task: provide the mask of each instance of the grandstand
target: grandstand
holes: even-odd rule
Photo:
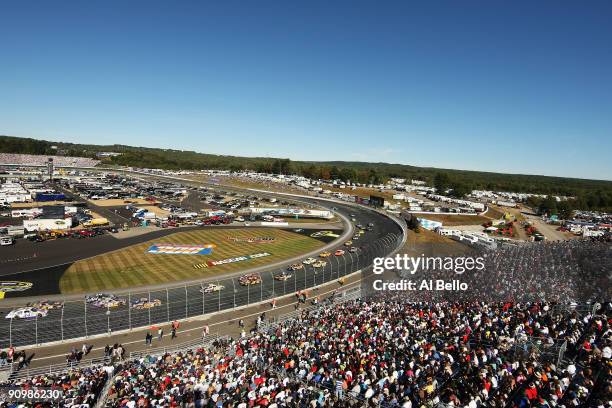
[[[56,167],[68,166],[73,167],[94,167],[101,161],[84,157],[72,157],[64,156],[42,155],[19,154],[9,153],[0,153],[0,165],[7,164],[30,166],[45,166],[49,158],[53,158],[53,162]]]
[[[457,279],[468,284],[471,289],[467,291],[454,291],[438,292],[429,291],[413,293],[413,299],[428,301],[449,300],[453,301],[462,300],[512,301],[517,302],[546,300],[567,303],[584,303],[612,299],[612,290],[610,285],[612,266],[612,248],[609,243],[583,239],[557,242],[537,242],[514,246],[506,246],[483,253],[485,266],[483,270],[474,270],[458,275],[451,271],[422,269],[413,275],[400,271],[400,278]]]
[[[14,381],[10,385],[41,384],[65,389],[64,406],[77,406],[84,401],[107,407],[160,406],[275,407],[328,407],[373,406],[381,407],[456,406],[476,407],[535,406],[600,406],[609,399],[611,338],[609,324],[612,314],[609,304],[582,312],[543,302],[516,304],[506,302],[424,303],[411,301],[401,295],[387,295],[365,299],[328,302],[273,325],[253,329],[249,335],[236,339],[216,339],[212,345],[158,354],[154,352],[117,362],[112,369],[108,365]],[[554,344],[564,343],[563,355],[537,352],[525,346],[527,339],[544,350]]]

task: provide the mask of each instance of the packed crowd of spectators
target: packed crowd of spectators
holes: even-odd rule
[[[132,408],[141,407],[312,407],[470,407],[585,407],[612,408],[612,303],[596,303],[593,299],[610,299],[609,270],[609,247],[605,244],[570,241],[508,248],[487,254],[485,270],[479,272],[471,271],[460,276],[480,290],[436,298],[435,291],[377,294],[367,298],[319,305],[283,322],[263,325],[264,315],[249,335],[244,332],[239,338],[214,342],[215,346],[127,360],[122,345],[106,346],[105,355],[113,360],[114,368],[102,367],[72,371],[67,374],[40,376],[10,385],[46,384],[66,390],[65,406],[91,407],[98,397],[104,397],[106,407]]]
[[[399,295],[323,306],[305,311],[297,318],[280,323],[264,332],[255,332],[243,338],[216,343],[215,347],[122,361],[110,381],[106,407],[139,407],[162,406],[199,407],[323,407],[362,406],[400,407],[443,406],[468,407],[572,407],[583,406],[606,407],[612,399],[611,367],[612,341],[611,328],[612,312],[610,303],[600,306],[595,313],[549,303],[470,302],[414,303]],[[81,373],[82,385],[73,387],[82,398],[90,397],[96,381]],[[66,384],[68,376],[50,381]]]
[[[130,360],[118,360],[106,396],[106,407],[139,407],[162,406],[198,407],[333,407],[356,406],[409,407],[431,406],[482,407],[566,407],[587,406],[604,407],[612,401],[611,365],[612,343],[612,304],[598,305],[589,310],[559,304],[494,302],[414,302],[401,295],[387,295],[382,297],[321,306],[301,313],[297,318],[276,324],[263,332],[254,331],[245,337],[215,343],[214,347]],[[83,369],[56,376],[40,376],[15,384],[60,387],[66,391],[65,406],[92,406],[112,369],[103,368]]]
[[[426,301],[447,300],[475,300],[520,302],[546,300],[550,301],[582,303],[599,299],[612,299],[612,289],[610,272],[612,268],[612,248],[609,243],[586,240],[571,240],[556,242],[540,242],[524,245],[504,247],[482,253],[485,267],[481,270],[473,269],[462,274],[438,269],[421,270],[415,274],[408,273],[401,278],[420,279],[442,279],[446,281],[457,279],[468,284],[468,291],[421,291],[412,293],[413,297]]]
[[[99,366],[72,370],[68,373],[48,375],[38,375],[31,378],[15,380],[4,384],[0,383],[0,387],[14,387],[21,390],[36,389],[43,389],[60,390],[61,400],[51,399],[48,401],[20,403],[10,402],[4,403],[0,400],[0,406],[10,408],[33,407],[54,407],[59,406],[67,408],[93,408],[100,397],[104,386],[115,369],[111,366]]]
[[[53,156],[55,155],[34,155],[26,154],[4,153],[0,153],[0,164],[18,164],[26,166],[29,165],[46,165],[49,158],[53,158],[54,164],[56,166],[94,167],[98,164],[99,160],[83,157]]]

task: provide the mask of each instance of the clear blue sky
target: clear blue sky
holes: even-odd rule
[[[438,167],[612,179],[612,1],[479,1],[419,2],[255,1],[207,3],[203,1],[0,1],[0,134],[85,143],[124,144],[193,150],[210,153],[284,157],[293,159],[381,161]]]

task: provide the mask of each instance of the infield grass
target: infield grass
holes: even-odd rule
[[[76,262],[65,272],[60,281],[60,289],[62,293],[84,293],[136,286],[160,284],[186,280],[207,279],[226,273],[268,264],[303,254],[321,247],[325,244],[313,238],[292,232],[270,228],[226,229],[196,230],[181,232]],[[159,254],[153,254],[146,252],[152,244],[180,244],[189,245],[212,244],[216,245],[211,255]],[[269,256],[199,269],[194,268],[195,264],[253,254],[267,251]],[[275,241],[266,243],[233,242],[229,237],[239,238],[274,237]]]

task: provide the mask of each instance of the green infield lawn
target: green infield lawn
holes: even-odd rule
[[[215,229],[180,232],[171,235],[76,262],[65,272],[60,281],[60,287],[62,294],[90,292],[135,286],[159,284],[168,282],[197,279],[206,279],[225,273],[272,263],[309,252],[323,246],[323,242],[307,236],[287,231],[270,228],[251,228],[247,229]],[[213,252],[209,255],[153,254],[146,252],[152,244],[172,244],[195,245],[214,244]],[[254,259],[197,269],[193,265],[212,261],[259,253],[267,252],[272,255]],[[266,243],[237,242],[227,238],[275,237],[274,241]]]

